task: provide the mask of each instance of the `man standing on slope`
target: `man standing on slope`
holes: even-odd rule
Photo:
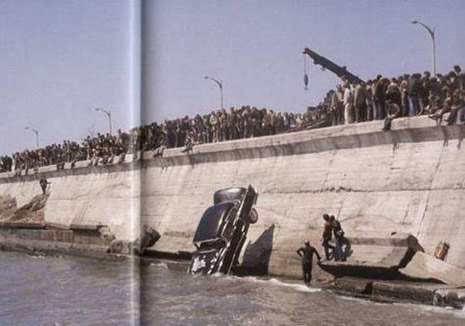
[[[327,261],[332,260],[331,259],[334,255],[334,251],[335,247],[329,244],[332,238],[332,234],[333,230],[332,221],[331,222],[330,217],[327,213],[322,216],[325,221],[324,228],[321,240],[322,242],[322,246],[323,246],[326,258]],[[328,250],[331,249],[331,252]]]
[[[50,181],[49,183],[45,177],[42,177],[39,181],[39,183],[41,187],[43,194],[44,195],[46,194],[47,186],[52,183]]]
[[[302,262],[303,276],[305,284],[310,285],[310,284],[312,277],[312,273],[313,255],[314,253],[317,257],[319,262],[321,261],[321,257],[317,251],[314,247],[310,246],[310,242],[307,240],[305,243],[304,247],[302,247],[297,250],[297,254],[302,257]]]
[[[337,220],[335,219],[334,215],[331,215],[330,218],[335,239],[336,239],[336,245],[334,251],[334,257],[335,261],[345,261],[345,257],[344,256],[342,246],[343,248],[344,238],[344,231],[342,230],[341,223]]]

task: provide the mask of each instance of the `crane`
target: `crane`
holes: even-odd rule
[[[319,65],[328,70],[332,72],[342,79],[346,80],[352,84],[355,84],[363,82],[360,78],[354,75],[347,70],[345,66],[341,67],[336,64],[328,59],[318,54],[309,48],[305,47],[302,53],[307,55],[313,59],[314,64]]]

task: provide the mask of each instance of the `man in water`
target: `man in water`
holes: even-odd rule
[[[297,250],[297,254],[302,257],[302,262],[303,276],[305,284],[310,285],[310,284],[312,277],[312,271],[313,255],[314,253],[317,257],[319,263],[321,260],[321,258],[319,254],[315,248],[311,246],[309,241],[307,240],[305,243],[304,247],[302,247]]]

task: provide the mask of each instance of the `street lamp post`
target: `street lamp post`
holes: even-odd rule
[[[109,122],[109,130],[111,136],[112,134],[112,126],[111,111],[108,111],[101,108],[96,108],[95,111],[100,111],[104,113],[108,116]]]
[[[432,39],[432,45],[433,55],[432,59],[433,67],[433,75],[436,75],[436,54],[435,37],[435,33],[434,28],[432,29],[423,23],[419,21],[413,21],[410,23],[414,24],[418,24],[422,26],[430,35]]]
[[[37,148],[40,148],[39,135],[39,131],[36,129],[26,126],[25,129],[26,130],[31,130],[36,136],[36,140]]]
[[[205,76],[204,79],[211,80],[217,84],[220,90],[221,102],[221,109],[223,109],[223,85],[222,81],[221,81],[209,76]]]

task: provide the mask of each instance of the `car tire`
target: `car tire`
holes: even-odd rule
[[[238,187],[231,187],[233,188],[228,188],[216,191],[214,194],[214,205],[224,202],[228,201],[232,201],[241,200],[245,194],[246,194],[247,190],[246,188]]]
[[[255,208],[252,208],[252,209],[249,214],[248,217],[248,222],[251,224],[255,224],[258,220],[258,213]]]

